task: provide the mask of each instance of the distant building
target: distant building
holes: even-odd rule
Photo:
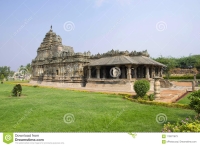
[[[31,75],[28,70],[24,67],[20,67],[13,75],[12,77],[9,77],[9,80],[30,80],[31,76]]]
[[[162,77],[162,69],[166,66],[162,64],[151,59],[147,51],[138,52],[134,51],[130,52],[126,51],[111,50],[106,53],[93,55],[89,52],[79,53],[75,53],[72,47],[63,45],[62,40],[60,36],[53,32],[52,27],[46,34],[44,39],[37,51],[37,56],[32,62],[32,72],[31,83],[37,83],[45,85],[53,85],[67,87],[85,87],[97,88],[95,87],[104,88],[113,88],[126,89],[131,90],[135,80],[143,78],[150,79],[156,76]]]

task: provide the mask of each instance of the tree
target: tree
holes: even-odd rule
[[[0,79],[3,83],[4,78],[5,78],[3,74],[1,74]]]
[[[200,55],[193,55],[193,57],[194,57],[196,61],[195,62],[194,67],[198,68],[196,69],[200,71]]]
[[[183,69],[190,69],[194,67],[195,67],[195,63],[197,62],[197,58],[196,58],[193,56],[190,56],[186,57],[182,57],[178,59],[177,58],[178,66],[176,67],[179,67]]]
[[[31,64],[29,62],[26,66],[27,71],[28,71],[30,74],[32,70],[31,69]]]
[[[9,76],[12,77],[13,76],[15,72],[14,71],[10,71]]]
[[[170,57],[161,57],[163,56],[160,57],[156,59],[153,59],[167,66],[168,67],[164,69],[164,73],[165,73],[168,79],[169,79],[169,78],[171,74],[171,72],[169,72],[177,66],[177,59]]]
[[[2,66],[4,67],[0,67],[0,75],[3,74],[4,76],[4,78],[8,78],[8,77],[10,73],[10,67],[6,66]]]

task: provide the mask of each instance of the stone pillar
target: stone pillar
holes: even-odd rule
[[[146,66],[146,76],[145,76],[148,80],[150,78],[149,73],[149,68],[150,67]]]
[[[38,75],[40,75],[40,66],[38,66]]]
[[[60,73],[62,77],[63,75],[63,66],[61,66],[61,72]]]
[[[152,76],[152,67],[148,68],[150,69],[149,74],[150,74],[150,78],[154,78]]]
[[[122,78],[125,79],[125,69],[126,68],[122,67],[122,73],[121,71],[122,75]]]
[[[141,77],[140,68],[139,66],[138,68],[138,78],[140,78]]]
[[[120,66],[118,65],[114,66],[120,69]],[[117,76],[116,79],[119,79],[120,76]]]
[[[140,67],[140,78],[143,78],[143,67]]]
[[[155,76],[155,69],[156,68],[152,67],[152,78],[156,77]]]
[[[127,79],[130,80],[131,78],[131,65],[127,65]]]
[[[163,77],[163,68],[161,66],[160,72],[160,76]]]
[[[194,80],[196,83],[196,74],[194,74]]]
[[[192,91],[195,91],[195,81],[192,81]]]
[[[91,68],[92,67],[88,66],[88,78],[91,78]]]
[[[43,75],[44,70],[43,66],[41,66],[41,72]]]
[[[137,66],[135,66],[134,69],[134,78],[137,78]]]
[[[60,69],[59,75],[63,77],[62,72],[63,74],[63,68],[61,64]]]
[[[61,72],[61,66],[59,66],[57,70],[58,70],[58,76],[60,76]]]
[[[42,72],[42,67],[40,65],[40,76]]]
[[[158,76],[161,77],[161,69],[162,68],[158,67]]]
[[[65,75],[64,74],[65,68],[64,70],[64,66],[63,64],[62,71],[62,75],[64,78]]]
[[[96,67],[97,71],[96,73],[97,75],[98,80],[100,77],[100,66],[98,66]]]
[[[104,67],[103,70],[103,77],[105,80],[106,76],[106,67]]]
[[[36,70],[35,71],[36,75],[38,75],[38,66],[35,67]]]
[[[159,82],[160,78],[161,77],[154,77],[154,95],[156,99],[160,99],[160,80]]]

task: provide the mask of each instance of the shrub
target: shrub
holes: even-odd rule
[[[200,90],[196,91],[195,91],[188,96],[189,99],[191,100],[189,105],[191,105],[189,106],[193,109],[198,113],[200,113]]]
[[[12,96],[21,96],[22,90],[22,88],[20,84],[18,84],[14,86],[12,92]]]
[[[156,98],[155,97],[154,94],[150,94],[149,96],[149,100],[152,101]]]
[[[166,125],[165,123],[162,130],[162,132],[200,132],[200,115],[197,115],[194,119],[188,118],[184,119],[186,120],[179,121],[173,124],[169,123],[169,121]]]
[[[2,73],[0,77],[1,83],[2,85],[3,83],[4,78],[5,78],[3,74]]]
[[[197,74],[196,77],[196,79],[200,79],[200,74]]]
[[[134,89],[137,94],[137,96],[142,97],[144,97],[149,90],[150,88],[150,83],[146,80],[137,80],[134,84]]]
[[[149,96],[146,94],[141,98],[144,100],[149,100]]]
[[[176,79],[174,80],[178,79],[176,80],[181,79],[189,79],[193,80],[194,79],[194,75],[184,74],[186,75],[178,76],[170,76],[169,79]],[[197,74],[196,77],[196,79],[200,79],[200,74]],[[168,79],[166,75],[165,77],[162,78],[167,79]]]
[[[136,99],[137,98],[132,97],[134,98],[130,97],[124,96],[124,98],[129,100],[135,102],[143,104],[151,105],[155,105],[167,107],[172,107],[186,109],[191,109],[191,107],[189,105],[176,103],[166,103],[162,102],[150,101],[145,100],[140,97]]]

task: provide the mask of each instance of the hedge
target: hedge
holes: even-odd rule
[[[170,76],[169,79],[194,79],[194,75],[184,75],[182,76]],[[196,79],[200,79],[200,74],[197,74],[196,77]],[[167,79],[166,75],[165,77],[162,78]]]
[[[134,99],[130,97],[126,96],[124,96],[124,98],[129,100],[135,102],[143,104],[151,105],[155,105],[169,107],[173,107],[185,109],[190,109],[192,108],[188,105],[176,103],[166,103],[162,102],[150,101],[138,99]]]

